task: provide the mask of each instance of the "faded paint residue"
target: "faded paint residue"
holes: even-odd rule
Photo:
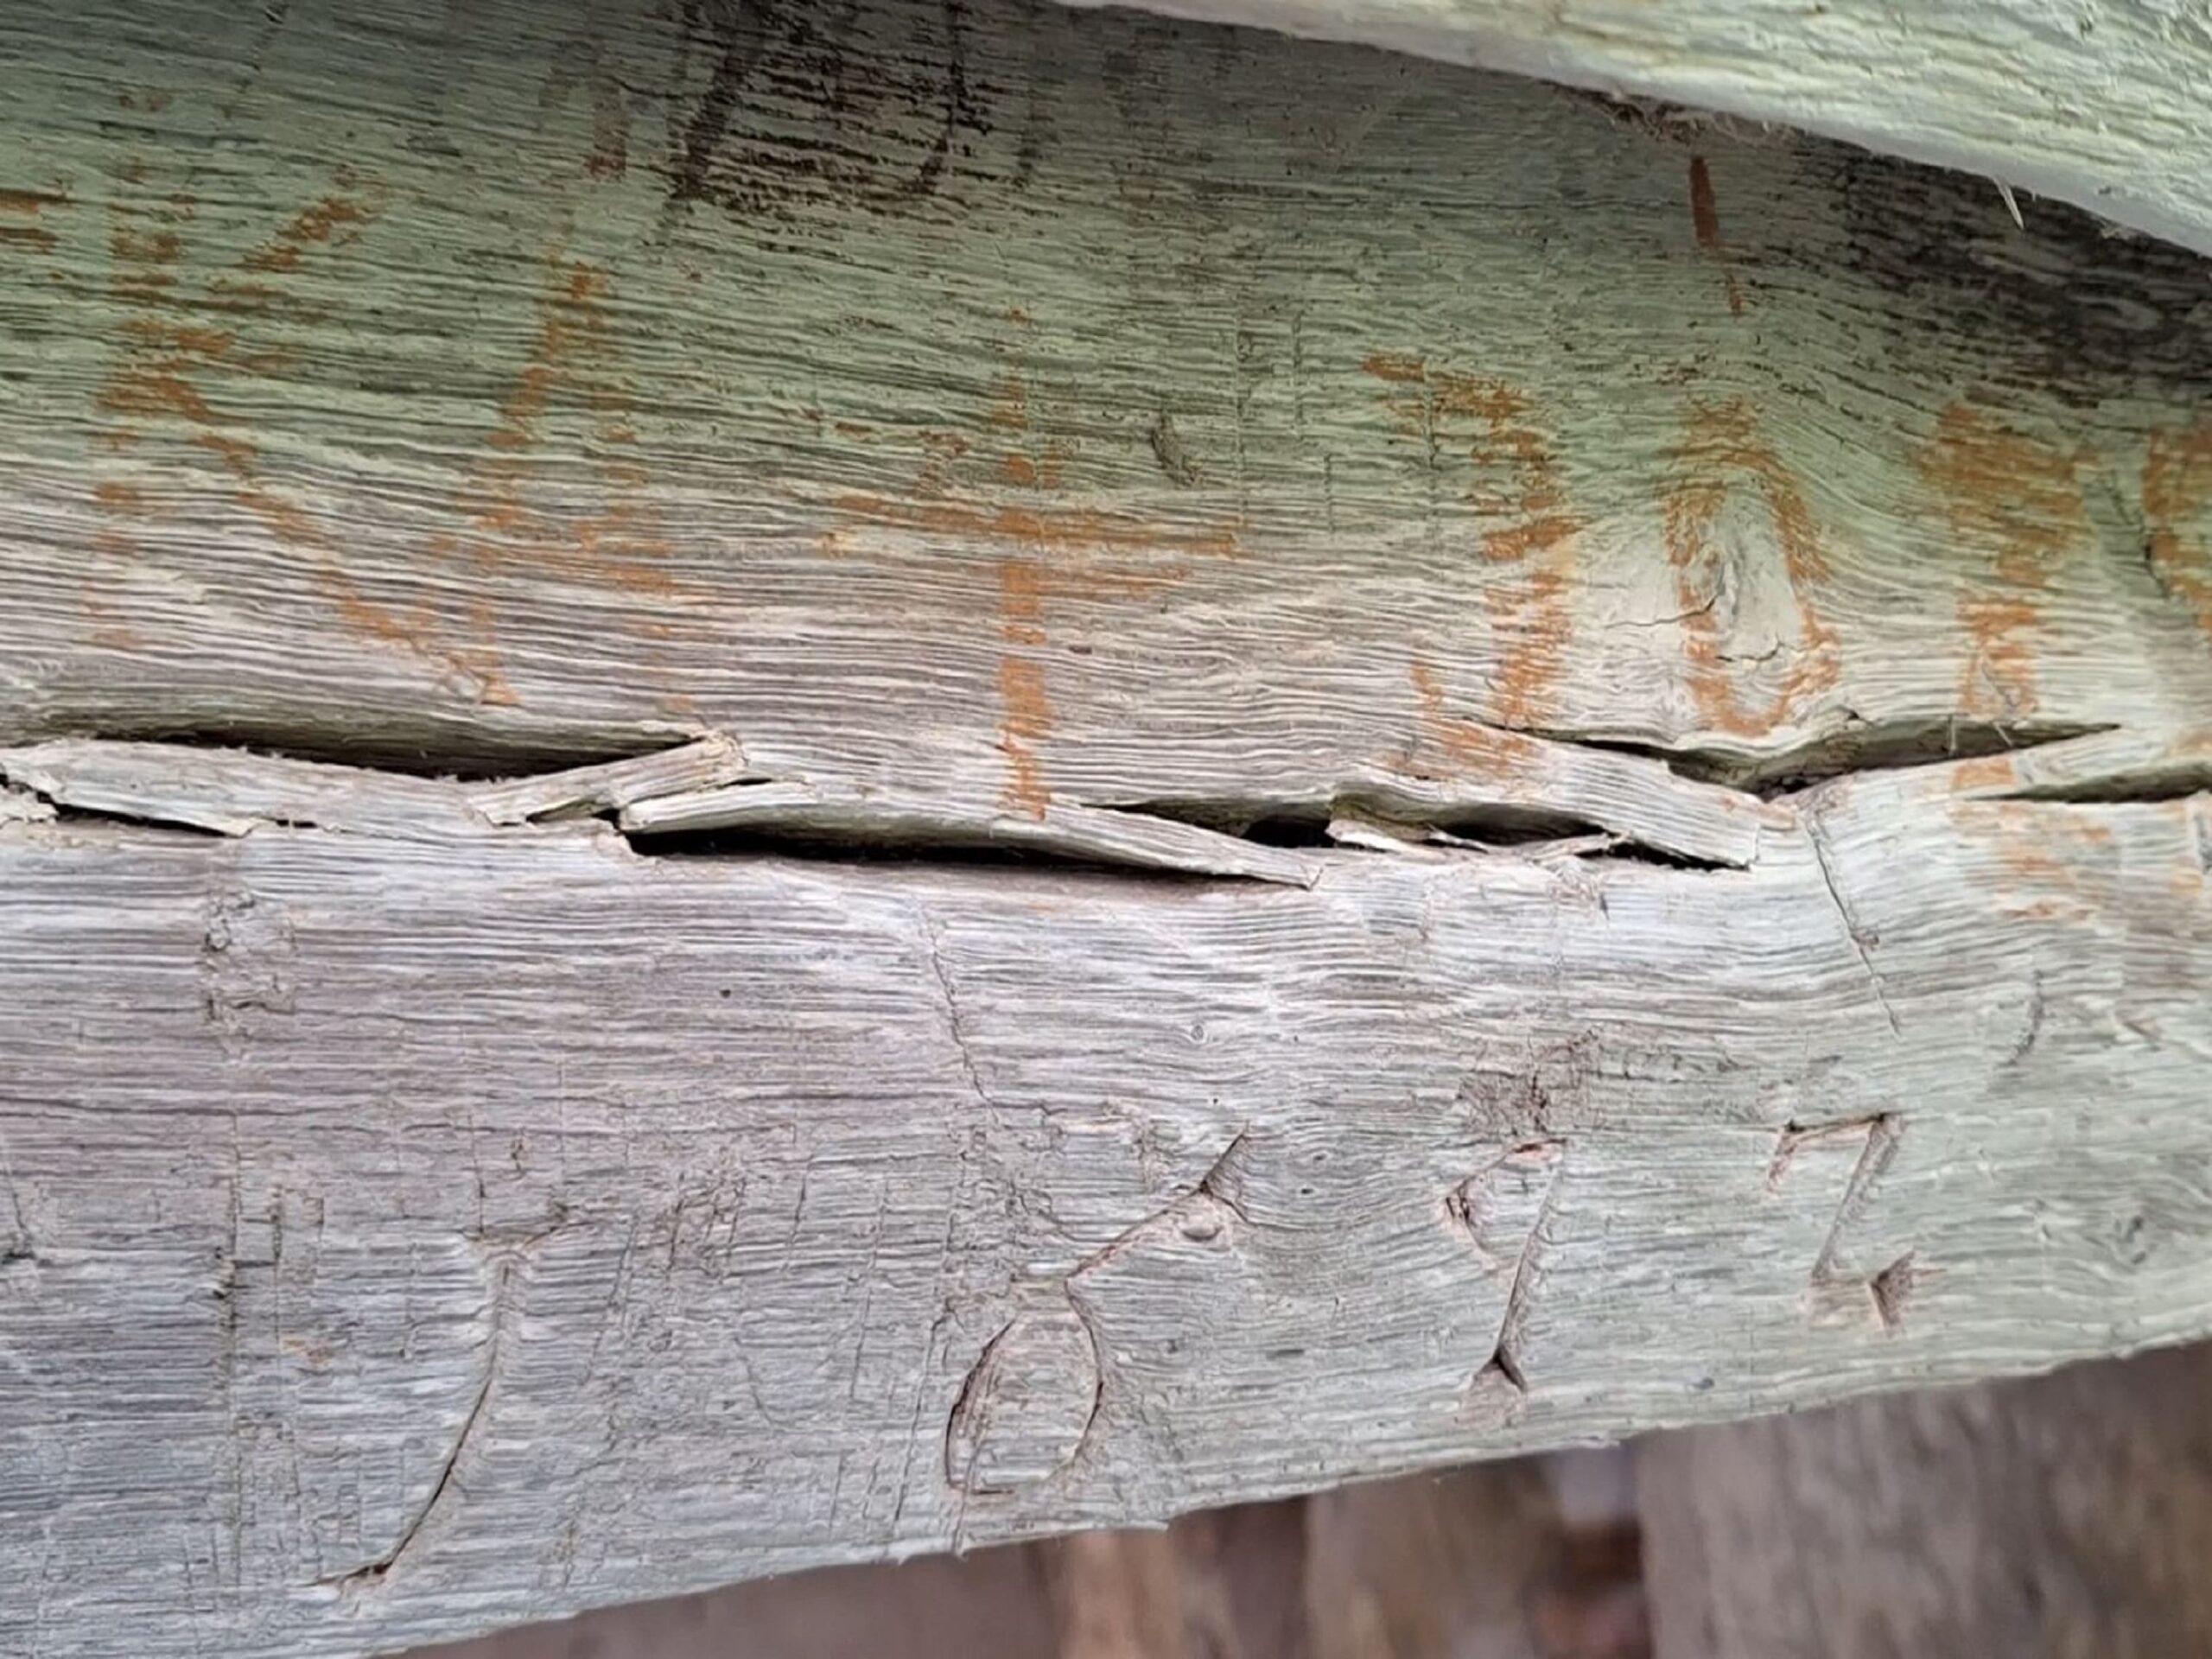
[[[2086,546],[2090,533],[2079,474],[2085,457],[2010,429],[1980,407],[1962,400],[1949,404],[1940,416],[1936,433],[1916,456],[1920,475],[1939,499],[1943,518],[1960,554],[1986,562],[1985,570],[1961,587],[1956,613],[1969,644],[1958,696],[1964,712],[1986,718],[2018,717],[2037,706],[2035,637],[2043,624],[2041,601],[2062,558]]]
[[[1185,579],[1188,567],[1179,563],[1137,573],[1051,567],[1038,556],[1010,556],[999,561],[999,634],[1004,646],[998,675],[1002,713],[998,746],[1010,765],[1004,800],[1009,809],[1041,817],[1051,799],[1037,747],[1052,730],[1052,711],[1043,664],[1030,654],[1049,645],[1045,607],[1047,599],[1116,600],[1145,597]]]
[[[564,405],[576,405],[591,417],[593,435],[604,448],[635,448],[631,394],[613,369],[609,273],[587,262],[555,257],[547,262],[545,283],[535,302],[537,320],[529,357],[499,403],[483,454],[472,466],[454,505],[477,534],[434,536],[429,550],[442,556],[464,556],[488,574],[516,560],[533,569],[667,600],[678,588],[668,568],[674,554],[651,498],[651,471],[634,460],[597,459],[593,474],[607,495],[595,512],[567,516],[539,511],[531,502],[534,457],[546,423]]]
[[[341,243],[357,239],[359,227],[373,217],[378,208],[363,201],[333,194],[302,208],[269,242],[243,256],[239,262],[243,269],[263,272],[284,272],[297,270],[305,251],[313,245],[330,243],[335,235]]]
[[[995,550],[1001,718],[998,743],[1009,767],[1002,799],[1007,810],[1041,817],[1052,799],[1039,752],[1055,724],[1044,653],[1051,645],[1047,607],[1057,601],[1104,602],[1151,597],[1187,579],[1194,560],[1241,556],[1240,524],[1160,524],[1121,511],[1062,504],[1063,470],[1075,452],[1071,442],[1036,432],[1033,390],[1022,373],[1011,369],[989,379],[980,423],[966,433],[932,428],[914,435],[921,459],[910,484],[896,493],[851,491],[832,496],[822,504],[846,526],[823,531],[816,543],[828,556],[851,556],[870,531],[892,531],[949,543],[962,555],[982,543]],[[804,410],[809,426],[844,438],[874,435],[875,429]]]
[[[1528,395],[1503,380],[1431,368],[1417,355],[1386,353],[1368,356],[1363,365],[1370,375],[1396,389],[1383,395],[1405,431],[1421,437],[1431,453],[1464,442],[1475,476],[1464,500],[1485,523],[1481,546],[1488,561],[1504,569],[1485,586],[1484,596],[1497,663],[1491,677],[1493,720],[1503,726],[1539,725],[1556,715],[1555,695],[1573,632],[1573,588],[1583,518],[1567,505],[1550,441],[1533,417]]]
[[[1425,384],[1427,378],[1425,360],[1421,357],[1399,353],[1372,353],[1363,359],[1362,367],[1371,377],[1394,384],[1419,385]]]
[[[1002,711],[999,746],[1007,760],[1010,773],[1004,798],[1007,807],[1041,819],[1051,802],[1051,791],[1045,781],[1035,746],[1050,734],[1052,716],[1042,665],[1029,658],[1009,654],[1001,659],[999,682]]]
[[[558,42],[540,97],[541,111],[564,107],[580,83],[588,88],[590,99],[590,133],[583,160],[584,171],[588,177],[603,180],[621,178],[627,170],[630,118],[626,92],[617,65],[611,60],[590,20],[583,19],[581,27]]]
[[[1019,375],[1005,374],[995,378],[991,385],[986,420],[989,426],[1001,431],[1027,432],[1030,427],[1027,385]]]
[[[55,232],[35,221],[41,213],[50,209],[67,208],[73,204],[65,187],[50,189],[0,188],[0,247],[9,245],[27,247],[37,253],[49,253],[58,245]]]
[[[620,178],[627,172],[628,113],[623,89],[616,77],[607,74],[599,79],[594,86],[591,143],[586,156],[586,170],[590,176],[601,180]]]
[[[1039,565],[1031,559],[1004,560],[1000,566],[1001,635],[1007,642],[1027,645],[1042,645],[1047,639],[1043,626],[1044,575]]]
[[[1989,881],[2002,913],[2028,920],[2102,924],[2125,899],[2117,885],[2121,879],[2112,828],[2092,816],[2020,802],[1954,799],[1948,814],[1962,837],[1987,849]],[[2142,871],[2129,873],[2130,884],[2140,884]],[[2160,804],[2183,809],[2185,802]],[[2182,862],[2195,862],[2185,852]]]
[[[1686,416],[1684,441],[1674,455],[1681,471],[1667,487],[1662,501],[1665,544],[1675,571],[1685,646],[1687,685],[1699,715],[1713,730],[1739,737],[1762,736],[1799,718],[1804,701],[1833,688],[1841,677],[1840,643],[1814,603],[1830,571],[1812,510],[1801,484],[1762,436],[1753,407],[1743,398],[1693,401]],[[1774,691],[1761,707],[1747,700],[1738,687],[1728,639],[1731,624],[1755,593],[1759,570],[1738,569],[1732,585],[1726,565],[1731,553],[1719,531],[1732,492],[1746,483],[1758,493],[1770,520],[1794,616],[1796,638],[1780,642],[1787,664]]]
[[[1957,762],[1951,770],[1951,788],[1954,793],[1967,793],[2012,788],[2018,783],[2018,769],[2012,756],[2001,753]]]
[[[1485,777],[1524,776],[1543,761],[1542,747],[1535,740],[1491,725],[1452,715],[1446,708],[1445,690],[1433,667],[1416,658],[1408,666],[1420,713],[1422,740],[1451,761]]]
[[[1698,245],[1723,269],[1728,307],[1732,315],[1742,316],[1745,308],[1745,296],[1734,265],[1734,260],[1721,235],[1716,199],[1707,162],[1702,156],[1692,156],[1689,168],[1689,186],[1694,231]]]
[[[2199,411],[2187,428],[2152,434],[2142,480],[2142,502],[2147,529],[2146,555],[2152,571],[2164,589],[2187,607],[2199,628],[2212,635],[2212,411]]]
[[[206,383],[224,375],[256,372],[285,359],[288,347],[261,353],[240,352],[235,330],[201,326],[188,321],[193,308],[251,318],[284,297],[281,290],[209,280],[198,301],[183,296],[179,271],[195,205],[190,196],[176,192],[161,200],[110,202],[111,296],[130,314],[117,331],[115,359],[94,397],[95,407],[117,419],[102,436],[110,448],[124,449],[143,438],[143,424],[161,425],[216,461],[234,501],[283,547],[311,559],[315,585],[328,595],[342,623],[365,637],[401,647],[438,666],[448,679],[486,703],[515,701],[495,664],[472,652],[444,649],[431,638],[435,623],[425,607],[407,616],[369,599],[344,569],[343,549],[310,512],[264,478],[257,448],[239,422],[222,411]],[[353,237],[334,237],[340,226],[356,226],[372,215],[374,207],[333,197],[302,210],[270,245],[289,249],[292,257],[264,262],[268,270],[293,270],[303,248]],[[93,485],[94,502],[110,518],[149,518],[143,487],[134,481],[110,479]],[[120,557],[143,558],[143,549],[121,531],[109,531],[110,549]],[[122,169],[127,182],[143,182],[146,168],[135,160]]]

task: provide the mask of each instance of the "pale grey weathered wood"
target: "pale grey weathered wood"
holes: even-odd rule
[[[1130,1519],[1467,1455],[1826,1399],[1880,1382],[1997,1373],[2212,1330],[2202,1259],[2212,1198],[2192,1175],[2212,1154],[2205,798],[2113,804],[2017,800],[2005,760],[1847,778],[1770,808],[1791,820],[1739,871],[1465,854],[1442,866],[1319,850],[1312,888],[1011,870],[642,856],[594,823],[428,836],[262,826],[230,839],[69,818],[6,827],[0,1081],[10,1229],[1,1304],[7,1639],[29,1651],[357,1652],[780,1568]]]
[[[1937,1376],[2021,1370],[2206,1331],[2206,723],[2212,700],[2212,312],[2200,263],[2048,210],[2015,233],[1980,188],[1812,142],[1656,131],[1553,90],[1351,50],[1052,8],[561,3],[118,4],[0,13],[0,1643],[45,1654],[358,1652],[794,1566],[982,1541]],[[760,830],[837,836],[905,864],[764,856]],[[1115,872],[950,863],[1003,841]],[[226,739],[420,777],[207,748]],[[1777,800],[1742,785],[1853,774]]]

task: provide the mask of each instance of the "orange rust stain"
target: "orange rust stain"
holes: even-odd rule
[[[0,245],[13,245],[25,246],[41,253],[52,251],[57,245],[57,239],[54,232],[36,225],[0,225]]]
[[[243,269],[265,272],[289,271],[297,268],[308,245],[330,243],[335,232],[345,229],[351,235],[359,233],[353,229],[375,217],[375,207],[334,194],[302,207],[267,244],[244,255],[239,262]]]
[[[2185,429],[2159,431],[2152,436],[2142,481],[2143,507],[2148,528],[2148,557],[2152,570],[2163,587],[2187,607],[2200,629],[2212,635],[2212,411],[2199,411]]]
[[[1741,316],[1745,302],[1732,256],[1721,236],[1715,196],[1708,166],[1703,156],[1693,156],[1690,162],[1689,185],[1694,229],[1698,245],[1723,267],[1727,302],[1732,315]]]
[[[16,188],[0,188],[0,213],[29,216],[35,216],[49,207],[66,207],[73,204],[66,189],[40,190]]]
[[[1688,687],[1700,717],[1713,728],[1736,736],[1758,736],[1791,719],[1804,699],[1834,687],[1840,675],[1840,652],[1834,632],[1819,615],[1813,596],[1830,572],[1810,505],[1798,480],[1760,435],[1754,409],[1743,398],[1693,402],[1687,416],[1684,442],[1674,454],[1684,470],[1665,490],[1662,502],[1665,543],[1676,579],[1684,633]],[[1784,574],[1796,604],[1798,639],[1789,648],[1790,664],[1772,699],[1764,709],[1748,705],[1739,695],[1727,656],[1719,604],[1724,551],[1715,534],[1730,493],[1729,474],[1746,477],[1764,498],[1782,554]]]
[[[143,514],[146,507],[144,491],[134,485],[115,480],[101,480],[93,486],[94,499],[103,511],[135,515]]]
[[[2047,589],[2060,559],[2084,543],[2089,532],[2079,472],[2083,458],[2008,429],[1976,406],[1960,399],[1942,410],[1935,435],[1916,458],[1922,479],[1937,495],[1951,536],[1962,552],[1987,560],[1987,575],[1960,594],[1956,613],[1972,646],[1962,671],[1959,696],[1966,712],[1982,716],[2018,716],[2037,707],[2035,636],[2043,624],[2037,595]]]
[[[1038,468],[1027,456],[1018,454],[1008,454],[1001,459],[1001,474],[1006,480],[1017,486],[1033,486],[1038,483]]]

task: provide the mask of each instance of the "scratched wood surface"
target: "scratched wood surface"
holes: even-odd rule
[[[2094,736],[1999,758],[1853,774],[1775,801],[1755,863],[1705,869],[1615,855],[1303,849],[1310,885],[1019,864],[851,863],[741,852],[643,854],[599,818],[430,833],[411,812],[162,829],[195,769],[234,779],[236,760],[163,745],[164,790],[82,808],[39,750],[0,754],[58,813],[1,830],[0,1141],[7,1164],[0,1633],[24,1652],[361,1652],[776,1570],[1135,1520],[1422,1465],[1823,1400],[1883,1383],[2000,1373],[2212,1330],[2208,855],[2204,760],[2171,787]]]
[[[2212,292],[2197,262],[2051,209],[2017,232],[1980,185],[1808,141],[1679,136],[1542,86],[1266,35],[1018,5],[310,4],[176,3],[0,15],[0,1647],[10,1653],[362,1653],[797,1567],[1134,1521],[1364,1475],[2170,1341],[2208,1331],[2212,734]]]
[[[669,728],[728,729],[764,775],[944,795],[967,810],[1162,801],[1185,810],[1319,814],[1347,794],[1415,817],[1497,805],[1508,772],[1602,821],[1610,785],[1586,749],[1498,764],[1487,725],[1655,745],[1726,771],[1955,730],[2170,719],[2211,703],[2212,283],[2191,256],[2110,240],[2058,208],[2018,233],[1984,185],[1808,141],[1679,140],[1556,90],[1350,48],[1020,5],[485,4],[306,0],[287,7],[9,7],[0,335],[8,510],[0,586],[0,736],[213,734],[428,766],[557,762],[654,747]]]

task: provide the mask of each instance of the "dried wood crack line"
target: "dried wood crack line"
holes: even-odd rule
[[[336,1579],[323,1581],[343,1589],[384,1583],[407,1556],[451,1491],[459,1491],[454,1484],[458,1469],[487,1412],[498,1378],[511,1310],[509,1287],[513,1259],[504,1254],[493,1262],[493,1318],[483,1373],[470,1407],[423,1503],[409,1520],[393,1546],[377,1560]]]
[[[1888,1000],[1880,973],[1873,964],[1866,940],[1836,883],[1826,838],[1816,809],[1804,817],[1808,840],[1814,853],[1823,885],[1843,924],[1846,934],[1866,972],[1871,989],[1893,1033],[1902,1035],[1902,1027]]]

